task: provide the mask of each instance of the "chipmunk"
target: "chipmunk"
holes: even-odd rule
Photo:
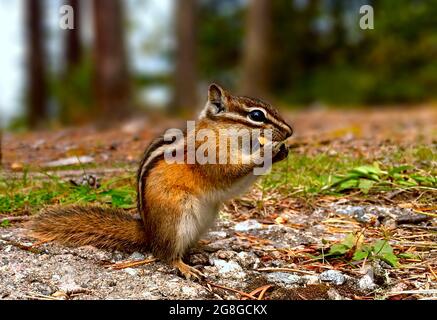
[[[56,241],[69,245],[91,245],[101,248],[108,248],[120,250],[147,250],[152,252],[154,256],[174,266],[187,278],[202,278],[203,274],[199,270],[184,263],[182,259],[191,247],[195,245],[203,233],[210,227],[218,213],[222,203],[244,192],[258,177],[252,173],[256,165],[253,158],[246,162],[230,163],[169,163],[165,158],[166,152],[173,144],[165,139],[164,135],[153,140],[147,148],[140,163],[137,176],[137,207],[141,220],[118,209],[93,206],[73,206],[49,208],[32,220],[29,228],[33,236],[43,241]],[[292,129],[272,106],[257,99],[232,95],[216,84],[210,84],[208,91],[208,100],[195,125],[196,130],[207,129],[217,132],[224,129],[245,129],[251,132],[256,129],[271,129],[272,163],[284,159],[288,154],[288,149],[283,142],[293,134]],[[182,147],[183,152],[187,153],[188,133],[185,132]],[[265,136],[259,135],[258,139],[261,146],[267,144]],[[233,158],[244,157],[231,152],[226,158],[228,161]],[[212,141],[213,146],[218,150],[217,141]]]

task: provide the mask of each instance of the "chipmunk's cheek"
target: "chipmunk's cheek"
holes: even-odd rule
[[[286,139],[286,135],[281,131],[275,128],[274,130],[273,128],[271,135],[271,139],[276,142],[278,142],[282,141]]]

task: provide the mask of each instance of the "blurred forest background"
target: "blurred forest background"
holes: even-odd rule
[[[304,108],[319,106],[363,107],[378,105],[416,104],[435,100],[437,96],[437,0],[224,0],[220,1],[206,0],[92,0],[0,0],[2,50],[0,82],[0,106],[2,122],[8,129],[45,127],[52,125],[74,125],[96,121],[106,123],[149,110],[160,110],[181,116],[191,116],[205,100],[207,84],[214,81],[236,93],[265,98],[281,107]],[[62,15],[59,10],[64,3],[74,7],[74,30],[63,30],[58,26]],[[360,30],[360,6],[368,4],[374,8],[374,29]]]

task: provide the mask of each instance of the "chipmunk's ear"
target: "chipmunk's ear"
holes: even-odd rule
[[[218,85],[213,83],[209,86],[208,91],[208,100],[209,104],[214,106],[216,108],[215,113],[219,113],[223,111],[225,111],[225,103],[226,91],[223,89]]]
[[[214,83],[211,83],[208,89],[208,100],[212,102],[221,100],[221,99],[224,94],[224,90],[218,85]]]

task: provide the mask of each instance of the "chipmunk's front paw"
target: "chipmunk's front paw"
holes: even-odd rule
[[[173,266],[175,266],[182,275],[188,280],[192,279],[200,281],[206,278],[204,274],[198,270],[186,264],[180,259],[174,262],[173,261]]]
[[[289,149],[288,148],[284,142],[282,142],[278,144],[278,145],[274,147],[273,154],[273,160],[272,158],[273,163],[280,161],[284,159],[288,156]]]

